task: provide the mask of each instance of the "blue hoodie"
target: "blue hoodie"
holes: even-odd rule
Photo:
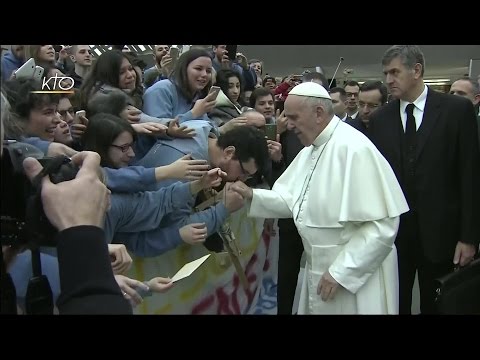
[[[6,53],[5,53],[1,61],[1,78],[2,82],[3,82],[9,79],[14,70],[18,69],[19,68],[23,65],[25,61],[21,59],[19,59],[10,51]]]

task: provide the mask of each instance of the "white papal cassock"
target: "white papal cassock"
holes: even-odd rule
[[[397,257],[394,241],[399,227],[399,216],[409,210],[406,200],[390,165],[366,136],[335,116],[310,147],[303,149],[274,185],[272,191],[254,188],[248,216],[272,218],[284,218],[293,217],[304,245],[307,261],[300,299],[298,314],[398,314],[398,276]],[[323,274],[327,270],[340,285],[333,299],[325,303],[317,293],[317,287]]]

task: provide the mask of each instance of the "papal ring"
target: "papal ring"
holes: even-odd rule
[[[123,291],[122,293],[124,297],[125,295],[126,297],[127,293]]]

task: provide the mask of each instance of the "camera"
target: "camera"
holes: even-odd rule
[[[13,140],[8,140],[4,142],[3,156],[1,160],[1,245],[20,247],[31,245],[35,247],[44,246],[56,246],[54,241],[57,230],[52,226],[44,213],[41,198],[41,188],[42,178],[48,174],[53,184],[74,179],[78,171],[78,167],[73,164],[67,156],[45,157],[42,151],[31,145]],[[23,169],[23,160],[28,157],[36,158],[43,165],[43,169],[32,182],[26,176]]]

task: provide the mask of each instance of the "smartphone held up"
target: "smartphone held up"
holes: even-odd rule
[[[86,115],[86,111],[84,110],[80,110],[75,113],[75,115],[73,123],[76,124],[83,124],[83,119],[81,119],[82,116],[84,118]]]
[[[275,124],[266,124],[265,127],[265,134],[268,140],[276,141],[277,129],[277,125]]]
[[[236,60],[237,48],[238,45],[226,45],[227,56],[228,56],[231,61],[232,61]]]
[[[219,93],[221,89],[220,87],[216,86],[212,86],[209,91],[209,95],[214,93],[215,95],[214,94],[214,99],[216,99],[217,98]]]

